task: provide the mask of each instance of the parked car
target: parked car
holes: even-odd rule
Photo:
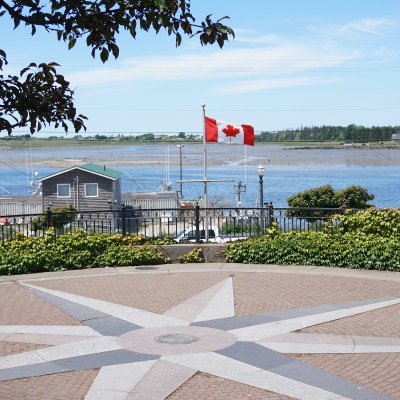
[[[178,232],[175,238],[176,241],[180,243],[191,242],[195,242],[196,240],[196,230],[192,227],[185,230]],[[211,227],[208,231],[208,240],[209,242],[220,243],[219,239],[220,239],[217,234],[216,236],[215,229]],[[206,230],[201,228],[200,233],[200,240],[206,240]]]

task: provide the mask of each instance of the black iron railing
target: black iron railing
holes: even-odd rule
[[[191,241],[228,242],[228,241],[260,236],[266,233],[274,226],[284,232],[295,231],[300,232],[310,230],[322,230],[326,222],[335,214],[342,214],[344,209],[302,208],[274,208],[272,204],[268,204],[264,208],[211,208],[205,209],[198,206],[191,208],[152,209],[135,209],[126,207],[116,210],[106,210],[67,212],[53,212],[50,208],[43,214],[32,214],[0,216],[0,240],[12,239],[19,235],[38,237],[42,236],[52,228],[51,232],[55,235],[73,233],[80,228],[87,234],[101,233],[106,234],[141,235],[148,237],[171,237],[180,242]]]

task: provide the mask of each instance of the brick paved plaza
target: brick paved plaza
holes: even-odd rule
[[[237,265],[236,264],[167,265],[149,269],[125,268],[59,272],[0,278],[0,400],[35,399],[42,400],[109,399],[269,399],[273,400],[300,399],[400,399],[400,273],[373,271],[356,271],[322,268]]]

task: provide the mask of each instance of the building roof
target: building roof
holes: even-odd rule
[[[91,163],[86,163],[79,166],[77,167],[94,173],[101,175],[109,177],[113,179],[117,179],[123,175],[123,172],[119,171],[109,168],[104,165],[102,165]]]
[[[42,181],[65,173],[73,170],[77,169],[85,171],[114,180],[116,180],[122,176],[124,173],[107,167],[105,165],[101,165],[92,163],[86,163],[81,165],[72,167],[65,170],[60,171],[54,174],[48,176],[41,179]]]

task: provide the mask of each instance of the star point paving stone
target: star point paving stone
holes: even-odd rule
[[[86,400],[143,399],[165,399],[184,385],[198,372],[218,377],[224,382],[228,380],[271,393],[282,399],[321,400],[386,400],[398,398],[392,384],[388,390],[382,384],[372,388],[341,375],[331,368],[331,372],[318,366],[317,359],[307,358],[315,363],[303,362],[302,357],[306,353],[317,355],[328,353],[332,355],[400,354],[400,338],[364,337],[350,334],[341,335],[310,333],[298,333],[303,329],[381,310],[400,304],[400,296],[393,295],[393,290],[385,295],[381,291],[368,298],[355,296],[343,302],[333,303],[316,302],[313,306],[291,308],[240,316],[234,316],[235,292],[234,288],[236,276],[240,275],[241,285],[246,277],[236,272],[234,276],[220,275],[220,280],[160,314],[63,290],[57,290],[22,282],[32,294],[76,320],[76,326],[0,325],[0,339],[4,341],[52,345],[17,354],[11,354],[0,357],[0,389],[13,380],[24,381],[40,377],[99,370],[86,394]],[[149,272],[149,279],[158,280],[160,272]],[[69,277],[68,285],[73,287],[73,278]],[[86,277],[88,286],[92,282]]]

